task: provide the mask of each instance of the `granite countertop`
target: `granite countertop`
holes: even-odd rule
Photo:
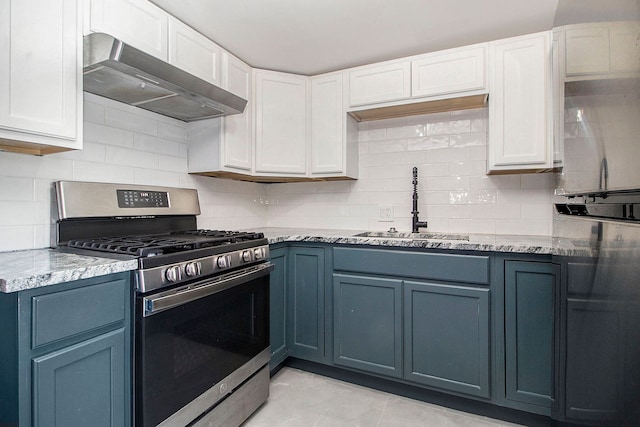
[[[262,231],[271,244],[286,242],[310,242],[336,244],[343,244],[416,248],[454,250],[538,254],[546,254],[565,255],[585,248],[575,247],[570,240],[554,238],[549,236],[512,235],[486,234],[463,234],[431,233],[433,238],[420,239],[406,238],[370,237],[359,237],[354,235],[365,232],[361,230],[342,230],[291,228],[263,228],[256,231]],[[460,240],[461,237],[468,237],[468,240]],[[398,233],[402,235],[407,233]]]
[[[271,244],[286,242],[305,242],[410,248],[517,253],[524,254],[544,254],[565,255],[585,251],[584,247],[575,247],[570,240],[554,238],[547,236],[473,234],[454,234],[428,233],[430,238],[418,239],[377,236],[373,237],[359,237],[354,235],[365,232],[360,230],[307,229],[301,228],[261,228],[254,231],[262,231]],[[11,252],[0,252],[0,292],[9,293],[125,271],[135,270],[138,266],[137,260],[129,257],[83,255],[52,249],[37,249]]]
[[[8,293],[30,289],[120,272],[134,270],[138,265],[137,260],[129,257],[102,257],[81,255],[49,249],[30,250],[9,252],[0,252],[0,292]]]

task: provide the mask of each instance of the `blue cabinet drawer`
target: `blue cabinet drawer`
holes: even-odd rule
[[[334,248],[334,270],[356,272],[372,274],[458,282],[487,285],[489,284],[489,255],[461,255],[453,254],[375,249],[343,248]]]
[[[88,332],[113,323],[123,321],[126,315],[125,311],[128,285],[127,279],[120,279],[44,295],[33,296],[31,300],[32,312],[32,349],[63,339]]]

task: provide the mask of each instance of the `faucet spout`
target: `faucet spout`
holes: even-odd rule
[[[418,172],[418,168],[413,166],[413,196],[412,225],[412,232],[416,234],[419,230],[419,228],[427,228],[427,221],[419,221],[418,200],[418,195],[417,191],[418,179],[417,180]]]

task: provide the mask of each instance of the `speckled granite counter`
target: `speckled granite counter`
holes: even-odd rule
[[[584,247],[575,246],[570,240],[539,236],[468,234],[468,240],[447,240],[446,235],[437,239],[386,238],[382,237],[358,237],[353,235],[362,233],[362,230],[343,230],[288,228],[263,228],[255,230],[263,232],[271,244],[286,242],[305,242],[360,245],[469,251],[504,252],[511,253],[568,255],[586,251]],[[13,292],[136,269],[137,261],[133,259],[97,257],[66,253],[49,249],[8,252],[0,252],[0,292]]]
[[[336,244],[344,244],[417,248],[474,251],[481,251],[534,254],[552,254],[563,255],[584,249],[573,245],[569,240],[542,236],[508,235],[468,234],[469,240],[454,240],[440,239],[387,238],[383,237],[357,237],[363,230],[354,230],[305,229],[297,228],[264,228],[259,230],[263,232],[271,244],[286,242],[310,242]]]
[[[137,260],[133,259],[97,257],[65,253],[50,249],[31,250],[10,252],[0,252],[0,292],[7,293],[46,286],[125,271],[137,269]]]

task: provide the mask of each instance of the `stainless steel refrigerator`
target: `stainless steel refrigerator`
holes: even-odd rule
[[[562,275],[557,312],[559,324],[557,380],[558,388],[552,418],[573,423],[591,425],[640,426],[640,24],[640,0],[560,0],[556,17],[557,83],[558,108],[555,113],[556,127],[564,136],[557,141],[563,144],[563,167],[558,177],[555,201],[554,235],[557,246],[554,261],[561,266]]]

